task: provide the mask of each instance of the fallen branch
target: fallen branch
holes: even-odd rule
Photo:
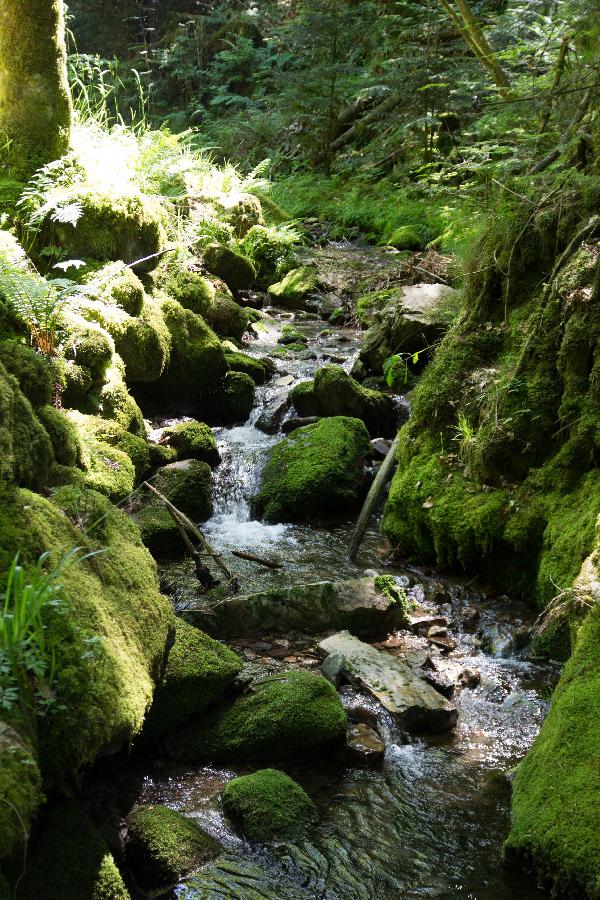
[[[241,551],[233,550],[232,553],[235,557],[245,560],[253,562],[270,569],[284,569],[283,564],[271,559],[264,558],[252,553]]]
[[[396,460],[396,455],[400,438],[400,432],[396,437],[375,478],[367,496],[357,521],[351,542],[348,557],[351,562],[355,560],[370,520],[383,489],[391,476]]]

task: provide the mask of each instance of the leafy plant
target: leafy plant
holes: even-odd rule
[[[19,562],[19,554],[15,555],[9,568],[4,591],[0,596],[0,709],[9,711],[18,705],[30,713],[44,714],[58,701],[52,690],[56,667],[56,641],[49,626],[50,615],[65,615],[67,611],[62,593],[60,578],[69,565],[80,562],[94,554],[88,553],[82,556],[80,547],[74,547],[55,565],[48,570],[49,553],[42,554],[32,568],[27,571]]]
[[[476,446],[477,437],[477,433],[464,413],[459,412],[457,419],[457,426],[455,430],[455,440],[458,444],[458,453],[460,462],[465,466],[465,473],[469,476],[473,474],[473,459]]]

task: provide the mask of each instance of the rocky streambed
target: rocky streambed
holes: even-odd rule
[[[183,616],[238,651],[245,663],[235,688],[250,694],[265,676],[296,670],[323,672],[336,688],[348,714],[349,726],[345,748],[282,765],[316,803],[317,814],[299,836],[266,841],[244,839],[225,813],[221,796],[225,784],[253,769],[231,757],[224,766],[187,761],[176,736],[126,773],[128,806],[163,804],[197,821],[221,848],[215,860],[181,882],[171,895],[180,898],[361,900],[365,898],[469,898],[473,900],[527,900],[545,896],[525,877],[504,867],[501,848],[508,829],[511,770],[529,748],[545,714],[556,671],[527,654],[531,612],[482,584],[394,565],[374,522],[365,539],[356,566],[346,560],[353,518],[331,515],[318,524],[261,521],[252,506],[270,449],[298,424],[299,410],[288,401],[291,390],[329,362],[348,372],[356,366],[361,337],[349,314],[335,330],[320,317],[345,304],[340,273],[352,272],[349,296],[371,260],[385,275],[390,260],[352,247],[328,247],[322,252],[329,261],[331,284],[309,309],[268,308],[244,352],[273,359],[279,372],[257,391],[256,405],[246,425],[216,430],[221,463],[215,470],[216,496],[213,515],[203,528],[215,549],[225,555],[243,588],[238,598],[208,601],[200,595],[190,565],[165,565],[162,581]],[[280,566],[271,569],[230,557],[232,549],[262,555]],[[114,770],[95,782],[94,791],[117,792]],[[394,397],[398,421],[409,414],[405,399]],[[385,442],[374,438],[375,460],[385,452]],[[294,348],[279,341],[294,330]],[[115,821],[127,810],[115,799]]]

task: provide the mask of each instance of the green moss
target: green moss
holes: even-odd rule
[[[121,262],[114,262],[109,264],[89,267],[83,280],[96,293],[103,302],[115,304],[130,316],[139,316],[144,306],[145,298],[144,286],[133,270]]]
[[[187,309],[204,317],[214,302],[216,292],[214,287],[208,279],[196,272],[180,268],[173,268],[169,273],[164,288],[168,295]]]
[[[391,246],[399,250],[418,250],[423,248],[426,242],[420,229],[412,225],[405,225],[397,227],[390,236],[386,243]]]
[[[15,378],[9,374],[0,362],[0,480],[34,488],[42,487],[47,480],[54,457],[50,438],[34,414],[31,405],[21,391]]]
[[[42,823],[42,830],[29,850],[25,875],[19,886],[19,897],[25,900],[53,900],[57,898],[68,898],[72,900],[129,900],[130,896],[114,861],[102,836],[82,810],[74,802],[65,801],[52,805]]]
[[[202,760],[306,757],[312,753],[320,753],[343,740],[347,724],[346,713],[333,686],[320,675],[307,672],[292,671],[255,681],[252,691],[225,708],[219,708],[188,728],[178,733],[169,744],[169,751],[179,758]]]
[[[69,333],[64,348],[65,359],[72,361],[88,372],[92,383],[102,385],[107,370],[112,360],[115,348],[114,342],[106,331],[94,322],[69,326]]]
[[[247,254],[253,261],[257,269],[257,282],[260,287],[265,288],[276,281],[297,265],[297,259],[294,247],[297,236],[286,228],[281,229],[259,225],[255,225],[246,233],[243,245]]]
[[[176,619],[175,642],[169,654],[164,674],[155,691],[154,701],[144,726],[143,737],[152,739],[171,731],[203,713],[211,705],[222,697],[242,668],[242,662],[237,655],[182,619]]]
[[[49,436],[56,461],[61,465],[69,467],[76,467],[81,460],[82,449],[77,429],[68,417],[63,411],[47,404],[38,411],[37,416]]]
[[[174,886],[188,873],[216,857],[220,850],[219,844],[202,830],[196,821],[164,806],[153,805],[136,808],[129,817],[129,830],[126,848],[126,859],[141,887],[149,890]]]
[[[76,225],[49,221],[41,231],[39,240],[45,244],[52,243],[60,247],[68,254],[68,258],[133,262],[159,252],[164,245],[165,235],[163,224],[163,214],[157,201],[138,193],[125,194],[118,197],[100,193],[84,186],[72,189],[69,200],[81,205],[82,212]],[[156,258],[144,264],[143,269],[150,270],[158,264]]]
[[[23,827],[27,827],[43,800],[40,773],[31,748],[19,733],[5,721],[0,720],[0,797],[4,800],[0,804],[0,859],[12,854],[23,842]]]
[[[314,393],[314,381],[307,381],[299,383],[293,387],[289,394],[289,399],[299,415],[304,417],[317,415],[317,405]]]
[[[109,538],[109,512],[111,508],[110,501],[103,494],[80,485],[73,484],[60,487],[52,493],[51,500],[58,508],[62,510],[75,527],[83,531],[89,540],[97,544],[101,544]]]
[[[129,317],[114,328],[107,326],[115,341],[115,346],[124,363],[127,381],[133,383],[153,382],[160,378],[168,365],[171,345],[170,335],[157,304],[147,302],[139,318]]]
[[[31,347],[13,340],[0,342],[0,361],[4,366],[7,372],[15,377],[22,392],[35,409],[51,402],[56,374],[53,367],[44,355],[36,353]]]
[[[151,504],[142,507],[135,512],[133,519],[140,530],[142,541],[155,558],[163,558],[167,556],[176,556],[185,551],[181,536],[176,524],[167,509],[163,506]]]
[[[362,295],[358,300],[356,306],[356,314],[361,324],[366,327],[372,324],[374,313],[380,310],[391,300],[396,296],[397,291],[393,289],[383,289]]]
[[[193,459],[173,463],[160,469],[155,481],[156,488],[175,506],[185,514],[195,521],[206,521],[212,514],[212,473],[209,464]]]
[[[226,813],[235,824],[251,839],[265,840],[278,835],[292,835],[300,833],[317,815],[316,807],[308,795],[299,785],[283,772],[272,769],[263,769],[252,774],[233,779],[225,787],[222,793],[223,806]]]
[[[122,499],[132,491],[135,483],[136,475],[135,467],[128,453],[116,445],[125,439],[125,432],[114,423],[106,423],[101,419],[71,410],[68,414],[69,419],[76,430],[81,449],[80,459],[85,481],[88,487],[98,491],[115,500]]]
[[[252,288],[256,278],[256,270],[251,260],[245,256],[225,246],[217,244],[211,244],[204,250],[204,263],[209,272],[221,278],[233,292]]]
[[[225,358],[231,370],[235,372],[242,372],[250,376],[256,385],[262,385],[267,381],[270,373],[264,363],[246,354],[239,352],[233,352],[225,351]]]
[[[146,430],[143,415],[138,405],[129,392],[124,379],[124,367],[118,356],[114,358],[112,365],[106,374],[106,381],[100,392],[98,400],[98,412],[103,418],[115,421],[124,430],[140,436],[146,436]]]
[[[372,436],[389,435],[395,434],[397,415],[393,400],[389,395],[363,387],[339,366],[327,365],[318,370],[315,376],[313,396],[317,415],[326,416],[351,416],[362,420]]]
[[[10,178],[0,177],[0,219],[3,215],[7,216],[9,221],[14,219],[17,208],[17,204],[21,196],[25,186],[23,182],[17,181]]]
[[[172,401],[176,400],[199,412],[210,408],[216,393],[221,389],[228,366],[219,340],[202,318],[189,310],[186,310],[173,300],[165,300],[162,305],[164,318],[172,338],[172,346],[170,363],[167,371],[159,383],[158,389]]]
[[[101,555],[67,568],[61,576],[62,592],[69,614],[53,616],[50,626],[56,639],[56,673],[53,690],[58,702],[52,714],[38,720],[39,760],[47,781],[68,782],[71,774],[92,760],[102,748],[131,740],[140,730],[146,710],[150,703],[173,614],[168,600],[159,594],[154,561],[142,544],[136,526],[118,509],[108,505],[102,545],[106,550]],[[75,546],[97,547],[54,503],[28,491],[18,491],[12,496],[4,496],[0,505],[0,569],[4,569],[18,549],[26,566],[35,561],[42,552],[49,551],[51,566]],[[92,497],[90,507],[97,507],[97,498]]]
[[[247,310],[228,297],[218,293],[205,315],[206,321],[217,334],[223,337],[228,337],[240,340],[248,327],[249,319]]]
[[[281,303],[294,305],[295,301],[301,301],[308,294],[315,290],[318,282],[318,274],[316,268],[310,267],[302,267],[289,271],[281,281],[268,287],[268,291],[272,298]]]
[[[151,469],[154,470],[177,460],[178,455],[177,450],[173,447],[167,446],[160,444],[154,444],[150,443],[148,446],[149,451],[150,465]]]
[[[214,413],[218,420],[226,424],[242,423],[247,420],[254,405],[255,393],[255,385],[251,376],[242,372],[231,371],[226,374],[221,393],[216,397]]]
[[[340,515],[355,506],[360,497],[364,480],[364,468],[371,451],[368,433],[363,423],[357,419],[345,417],[333,417],[295,430],[288,438],[276,445],[270,453],[263,475],[260,491],[255,499],[256,511],[270,521],[295,521],[318,516]]]
[[[560,895],[595,899],[600,897],[600,832],[597,826],[600,816],[600,769],[598,765],[598,748],[600,744],[600,720],[597,714],[597,699],[600,693],[600,606],[596,604],[581,627],[572,658],[568,663],[553,697],[551,709],[532,748],[517,770],[513,794],[513,824],[506,846],[507,855],[518,860],[535,871]]]
[[[387,575],[377,575],[374,580],[375,589],[386,597],[390,603],[394,604],[401,609],[402,617],[401,621],[398,627],[410,629],[410,623],[409,612],[411,608],[409,601],[404,590],[398,587],[393,576]]]
[[[208,425],[194,420],[189,420],[164,429],[161,436],[161,440],[177,451],[177,460],[194,459],[203,461],[214,467],[220,463],[220,457],[215,436]]]

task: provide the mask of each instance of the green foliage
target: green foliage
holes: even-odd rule
[[[226,785],[222,793],[223,806],[226,813],[239,828],[250,838],[264,840],[281,835],[292,835],[301,831],[318,815],[315,805],[303,789],[287,775],[280,771],[272,769],[263,769],[252,774],[235,778]]]

